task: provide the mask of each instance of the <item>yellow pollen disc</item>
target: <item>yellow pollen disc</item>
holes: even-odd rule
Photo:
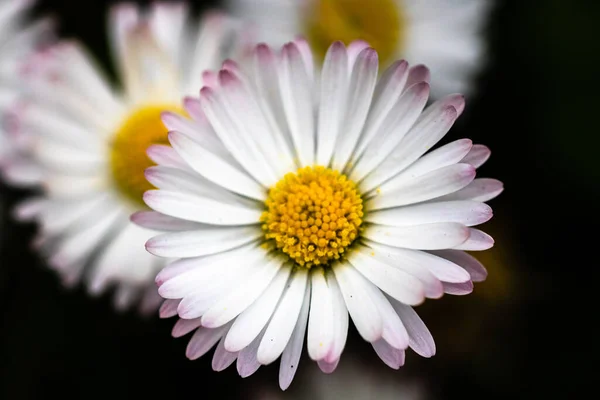
[[[114,181],[117,187],[122,194],[139,205],[143,205],[142,196],[144,192],[154,188],[146,179],[144,175],[145,169],[155,164],[147,157],[146,150],[151,144],[168,144],[167,135],[168,131],[161,121],[161,112],[168,111],[183,113],[182,109],[176,106],[153,105],[143,107],[134,111],[127,117],[114,136],[110,149],[111,170]]]
[[[318,265],[327,265],[330,261],[339,259],[358,236],[363,216],[363,202],[354,182],[348,180],[346,176],[328,168],[317,166],[300,168],[296,173],[289,173],[270,189],[268,197],[265,203],[267,210],[261,216],[262,227],[267,240],[301,266],[308,268]]]
[[[402,48],[405,37],[406,19],[399,0],[313,0],[312,5],[307,11],[304,24],[306,35],[315,52],[323,58],[327,50],[333,41],[340,40],[347,45],[351,42],[357,40],[365,40],[377,51],[381,63],[386,63],[393,60]]]

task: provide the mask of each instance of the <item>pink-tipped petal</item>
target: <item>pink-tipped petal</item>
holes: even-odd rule
[[[180,302],[180,299],[166,299],[162,304],[159,309],[159,314],[160,318],[169,318],[174,316],[177,315],[177,308]]]
[[[229,325],[225,325],[219,328],[211,329],[202,327],[197,329],[195,333],[190,340],[186,349],[186,357],[191,360],[194,360],[200,357],[210,350],[222,337],[229,327]]]
[[[463,163],[467,163],[472,165],[476,168],[478,168],[484,164],[489,158],[491,154],[491,150],[487,146],[476,144],[471,149],[467,155],[459,162]]]
[[[230,366],[237,358],[239,352],[229,352],[225,350],[224,345],[224,338],[222,338],[219,343],[215,351],[212,361],[212,366],[213,370],[219,372],[224,370]]]
[[[323,373],[329,374],[333,373],[337,367],[340,360],[338,359],[330,363],[324,360],[320,360],[316,362]]]
[[[409,345],[415,352],[423,357],[429,358],[436,354],[436,350],[435,343],[430,332],[424,323],[412,307],[403,304],[392,299],[389,300],[400,317],[409,335]]]
[[[457,250],[477,251],[481,251],[489,249],[494,246],[494,240],[491,236],[484,232],[480,230],[474,228],[470,228],[470,235],[468,239],[463,243],[457,246],[452,247]]]
[[[172,329],[171,335],[175,338],[181,337],[201,326],[200,317],[195,319],[179,319],[175,324]]]
[[[448,249],[448,250],[431,251],[431,253],[439,257],[441,257],[449,261],[458,265],[467,271],[470,275],[473,282],[483,282],[487,277],[488,273],[485,267],[473,256],[463,251],[457,250],[452,250]]]
[[[429,84],[431,78],[431,74],[429,70],[426,65],[419,64],[411,67],[408,73],[408,78],[406,83],[405,88],[408,88],[414,84],[420,82],[428,82]]]
[[[461,283],[453,283],[443,282],[444,290],[445,294],[456,295],[465,295],[470,294],[473,290],[474,286],[472,281],[468,281]]]
[[[384,339],[380,339],[380,340],[373,342],[372,345],[376,353],[383,362],[388,366],[393,369],[398,369],[404,364],[405,356],[405,351],[403,350],[397,349],[389,345]]]

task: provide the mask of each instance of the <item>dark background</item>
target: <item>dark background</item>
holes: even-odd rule
[[[352,330],[346,351],[360,358],[368,370],[400,380],[415,376],[425,380],[429,389],[441,399],[549,398],[579,394],[596,374],[598,330],[592,323],[598,316],[595,272],[600,265],[594,255],[598,232],[600,196],[598,80],[600,2],[579,0],[499,1],[487,32],[490,49],[489,67],[480,74],[478,95],[468,100],[467,110],[448,138],[468,137],[489,146],[494,153],[480,174],[505,181],[505,192],[491,203],[495,213],[494,222],[483,227],[496,237],[496,247],[483,256],[490,273],[487,282],[477,285],[473,295],[429,301],[417,310],[428,324],[438,344],[438,354],[428,361],[408,352],[406,365],[400,372],[389,370],[376,357],[370,347]],[[262,369],[251,378],[241,379],[233,366],[218,374],[210,369],[211,354],[192,362],[184,357],[187,338],[171,339],[172,320],[139,317],[135,312],[115,314],[109,294],[95,300],[80,289],[66,291],[28,248],[35,227],[13,223],[9,210],[28,193],[0,186],[0,200],[4,205],[0,219],[0,399],[66,398],[117,399],[141,396],[199,397],[248,398],[264,385],[277,389],[278,363]],[[35,14],[53,13],[60,21],[60,35],[80,38],[110,71],[104,16],[111,1],[73,0],[40,0]],[[296,392],[306,384],[307,378],[299,374],[288,392]],[[300,372],[318,367],[304,357]],[[198,9],[219,3],[196,1],[193,6]]]

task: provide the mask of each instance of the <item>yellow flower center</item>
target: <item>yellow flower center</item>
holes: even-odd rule
[[[167,110],[182,113],[181,108],[171,105],[167,106],[161,105],[152,105],[140,108],[131,113],[117,131],[112,141],[110,150],[111,170],[115,185],[124,196],[136,203],[143,206],[142,196],[145,191],[155,188],[146,180],[144,173],[145,169],[155,164],[147,157],[146,150],[151,144],[168,144],[167,131],[161,120],[161,113]]]
[[[328,168],[318,166],[301,168],[295,173],[289,173],[270,189],[266,204],[267,210],[261,216],[262,227],[267,240],[301,266],[310,268],[314,265],[327,265],[330,261],[339,259],[358,236],[363,216],[363,202],[354,182],[348,180],[346,176]]]
[[[402,48],[406,33],[406,18],[398,0],[313,0],[313,6],[307,11],[304,23],[307,38],[311,44],[314,51],[323,58],[331,43],[337,40],[343,41],[346,45],[355,40],[365,40],[378,52],[379,58],[382,63],[388,62],[394,59],[397,52]]]

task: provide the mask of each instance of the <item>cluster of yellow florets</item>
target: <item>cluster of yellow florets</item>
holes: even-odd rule
[[[358,234],[363,215],[363,202],[355,184],[337,171],[318,166],[301,168],[295,173],[289,173],[270,190],[266,204],[267,210],[261,215],[262,228],[265,232],[266,239],[274,242],[276,247],[285,253],[299,265],[309,268],[315,265],[323,265],[340,258]]]

